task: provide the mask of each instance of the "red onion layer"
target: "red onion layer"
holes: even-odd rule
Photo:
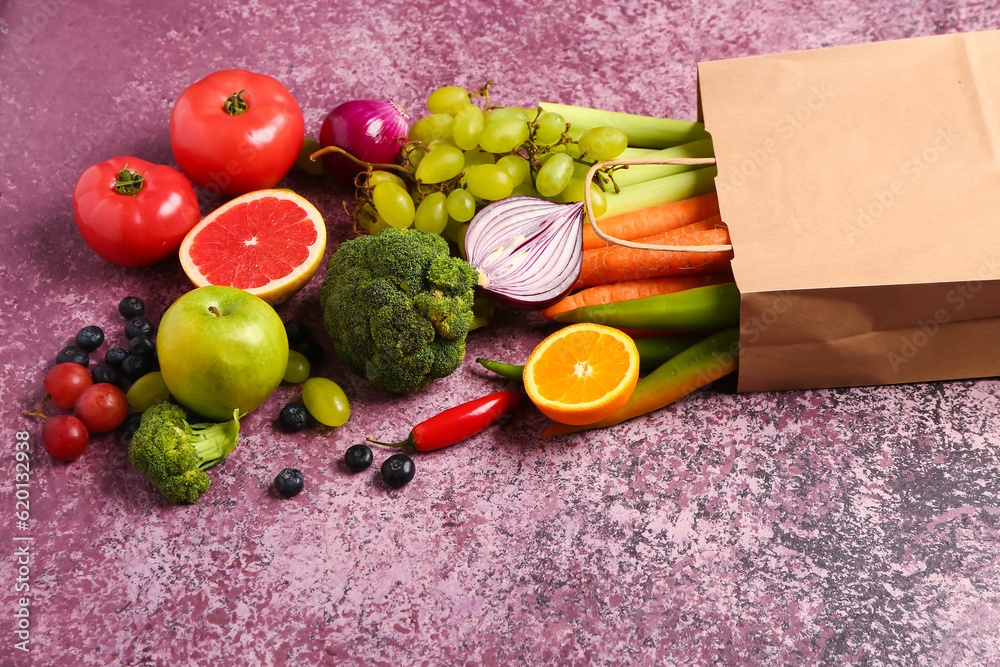
[[[407,138],[409,130],[409,118],[403,109],[391,101],[363,100],[354,100],[342,103],[329,112],[322,123],[319,140],[321,147],[336,146],[346,151],[358,160],[372,164],[388,164],[395,163]],[[329,153],[323,156],[324,170],[335,179],[350,182],[363,169],[345,156],[337,153]]]
[[[465,250],[469,263],[479,271],[481,289],[500,304],[519,309],[541,309],[553,304],[567,294],[580,273],[582,257],[582,229],[584,210],[584,202],[558,203],[527,196],[516,196],[493,202],[482,209],[470,222],[465,239]]]

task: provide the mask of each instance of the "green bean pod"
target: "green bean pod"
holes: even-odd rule
[[[683,290],[678,292],[591,306],[585,306],[554,315],[554,321],[569,323],[587,322],[632,329],[654,330],[699,331],[739,327],[740,294],[735,282],[731,282]]]

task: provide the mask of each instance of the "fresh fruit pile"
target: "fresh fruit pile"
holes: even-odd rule
[[[489,104],[489,84],[471,93],[455,85],[432,91],[426,102],[430,114],[416,121],[409,130],[408,141],[402,148],[402,168],[391,171],[371,171],[360,185],[355,211],[357,223],[371,235],[388,226],[403,228],[412,227],[441,234],[459,242],[463,227],[487,203],[515,195],[525,195],[563,202],[583,200],[585,176],[592,163],[617,158],[629,143],[625,132],[610,126],[595,127],[575,137],[562,115],[539,108],[503,107]],[[602,213],[605,199],[602,188],[593,183],[590,188],[596,211]],[[610,169],[601,176],[611,178]]]

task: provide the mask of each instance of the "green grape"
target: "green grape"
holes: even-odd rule
[[[382,170],[374,170],[367,179],[367,185],[373,187],[381,182],[390,181],[396,183],[401,187],[405,188],[405,184],[402,178],[391,172]]]
[[[468,169],[465,173],[466,189],[475,196],[485,200],[494,201],[505,198],[510,195],[514,186],[513,179],[508,171],[501,166],[494,164],[483,164]]]
[[[466,168],[481,164],[492,164],[495,162],[495,158],[493,154],[484,151],[479,148],[473,148],[473,149],[465,151],[465,164]]]
[[[456,86],[446,86],[438,89],[431,93],[427,100],[427,106],[429,111],[433,114],[443,114],[456,115],[462,107],[470,104],[470,98],[468,92],[463,88]]]
[[[416,209],[414,222],[414,226],[418,229],[438,234],[442,233],[448,221],[447,196],[441,192],[434,192],[424,197]]]
[[[530,119],[527,113],[524,109],[517,107],[502,107],[494,109],[485,115],[485,122],[488,124],[509,118],[515,118],[526,123]]]
[[[573,178],[559,196],[559,201],[568,202],[583,201],[584,197],[584,189],[585,179]],[[591,181],[590,185],[591,203],[591,207],[595,217],[599,217],[605,213],[607,209],[607,201],[604,190]]]
[[[590,159],[596,162],[601,162],[616,159],[627,147],[627,135],[622,131],[613,127],[603,126],[590,129],[583,134],[578,143],[579,149]]]
[[[415,169],[427,154],[427,150],[424,148],[415,148],[407,153],[407,156],[411,166]]]
[[[561,136],[566,130],[566,121],[560,114],[552,112],[544,112],[536,119],[535,141],[540,144],[553,144],[559,140]]]
[[[415,122],[410,129],[408,137],[410,141],[413,141],[428,145],[434,142],[452,138],[452,132],[454,121],[452,115],[437,113],[425,117]]]
[[[311,416],[324,425],[333,427],[340,426],[348,421],[350,414],[349,404],[346,395],[339,385],[326,378],[320,377],[311,377],[302,384],[302,401]]]
[[[318,176],[324,174],[324,166],[321,158],[314,161],[310,160],[309,156],[316,151],[320,150],[321,146],[317,140],[310,137],[305,137],[303,141],[303,146],[296,161],[296,165],[305,172],[311,175]]]
[[[462,151],[455,147],[442,144],[435,144],[421,161],[415,171],[415,178],[422,183],[433,184],[440,183],[451,179],[460,174],[465,166],[465,157]]]
[[[479,145],[479,138],[484,126],[484,115],[480,107],[472,104],[467,104],[457,112],[454,118],[453,131],[453,137],[456,144],[460,149],[469,150]]]
[[[512,191],[511,196],[528,196],[538,198],[541,196],[530,181],[530,178],[529,180],[515,186]]]
[[[286,382],[294,384],[302,383],[309,378],[311,368],[308,359],[300,352],[293,350],[289,350],[286,370],[283,379]]]
[[[358,216],[357,215],[358,222],[362,227],[366,233],[372,236],[378,235],[382,230],[389,226],[369,203],[365,203],[362,207]]]
[[[514,150],[528,139],[530,130],[526,121],[516,117],[507,117],[485,125],[479,139],[481,148],[486,151],[494,153],[506,153]]]
[[[475,214],[476,208],[475,198],[467,190],[460,188],[456,188],[447,195],[446,206],[449,216],[460,223],[470,221]]]
[[[554,197],[565,189],[573,176],[573,160],[567,153],[556,153],[544,162],[537,173],[535,180],[535,187],[543,197]]]
[[[495,162],[506,169],[510,174],[515,184],[520,184],[526,180],[530,175],[530,167],[528,162],[524,157],[517,155],[505,155]]]
[[[394,227],[407,228],[413,223],[415,212],[414,203],[409,193],[402,187],[394,183],[386,181],[376,185],[372,192],[372,198],[375,209],[385,222]]]
[[[126,394],[126,399],[130,409],[134,412],[142,412],[152,406],[168,400],[170,394],[164,382],[162,373],[158,371],[153,371],[142,376],[133,383]]]

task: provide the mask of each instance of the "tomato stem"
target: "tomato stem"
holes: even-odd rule
[[[134,196],[140,192],[144,181],[143,176],[133,169],[129,169],[126,164],[119,172],[113,187],[120,194],[128,196]]]
[[[243,96],[247,89],[242,89],[229,96],[223,104],[223,108],[226,113],[230,115],[241,115],[247,111],[248,106]]]

